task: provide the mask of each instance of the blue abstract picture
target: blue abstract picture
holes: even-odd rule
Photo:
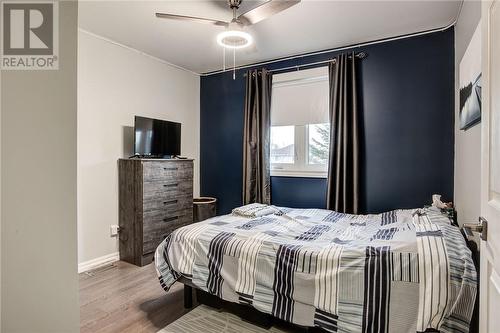
[[[459,124],[461,130],[465,130],[479,123],[481,119],[481,108],[482,98],[481,92],[482,88],[481,71],[481,25],[479,24],[476,29],[460,63],[460,70],[459,74],[460,78],[459,105]]]
[[[460,129],[464,130],[480,122],[481,118],[481,75],[480,73],[474,82],[470,82],[464,87],[460,89]]]

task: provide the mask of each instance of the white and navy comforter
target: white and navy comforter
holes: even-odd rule
[[[376,215],[349,215],[326,210],[278,208],[281,212],[255,217],[247,217],[235,214],[216,217],[176,230],[157,248],[155,262],[161,285],[166,291],[181,275],[189,278],[199,288],[228,301],[250,305],[261,311],[290,322],[305,326],[318,326],[329,332],[422,332],[428,329],[436,329],[442,332],[468,332],[476,294],[476,273],[470,253],[458,228],[452,225],[447,217],[432,209],[410,210],[398,210]]]

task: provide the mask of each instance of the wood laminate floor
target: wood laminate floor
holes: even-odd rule
[[[108,266],[85,273],[81,273],[79,278],[80,286],[80,333],[97,333],[134,332],[155,333],[187,312],[183,306],[183,289],[181,284],[176,283],[167,294],[160,286],[153,264],[142,267],[139,267],[120,261]]]

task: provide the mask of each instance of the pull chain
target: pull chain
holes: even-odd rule
[[[236,77],[235,62],[235,49],[233,49],[233,79],[234,81]]]

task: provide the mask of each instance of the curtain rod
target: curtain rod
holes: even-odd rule
[[[269,70],[267,71],[271,73],[285,71],[292,69],[294,69],[298,71],[302,70],[302,67],[308,67],[323,64],[332,62],[335,63],[337,59],[330,59],[326,60],[320,61],[291,66],[280,68]],[[355,57],[359,59],[363,59],[369,56],[366,52],[361,52],[356,54],[355,53]],[[244,73],[243,77],[247,77],[247,73]],[[349,56],[350,59],[353,56]]]

